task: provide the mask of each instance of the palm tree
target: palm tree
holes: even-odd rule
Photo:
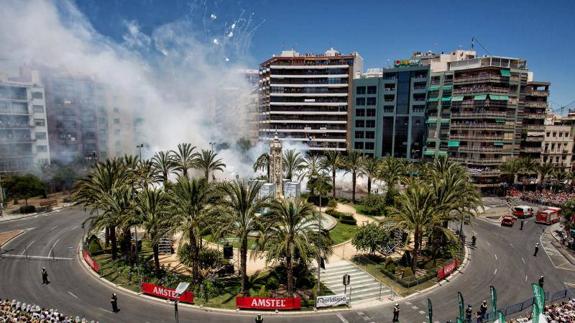
[[[352,202],[356,204],[356,189],[357,175],[361,176],[361,172],[360,172],[364,157],[361,153],[355,150],[349,151],[348,152],[347,156],[344,157],[344,166],[346,170],[352,174]]]
[[[292,181],[294,176],[296,176],[304,167],[305,162],[300,153],[295,151],[294,149],[289,149],[284,152],[283,157],[283,166],[286,179]]]
[[[156,170],[154,168],[152,160],[142,160],[138,162],[136,167],[133,171],[133,176],[135,176],[135,181],[140,189],[146,188],[153,184],[157,182]]]
[[[397,198],[397,205],[389,207],[391,216],[389,221],[393,223],[395,227],[413,232],[414,236],[414,244],[411,268],[415,274],[417,261],[421,246],[424,231],[436,221],[438,215],[441,211],[441,206],[437,204],[435,192],[429,185],[419,180],[411,180],[406,190],[402,191]]]
[[[159,151],[153,156],[152,161],[154,168],[156,172],[156,180],[162,182],[165,186],[168,182],[169,176],[174,169],[175,165],[172,155],[168,152],[163,151]]]
[[[270,179],[270,155],[267,153],[262,153],[256,160],[253,165],[253,169],[255,173],[256,171],[261,170],[265,170],[266,172],[267,180],[269,183]]]
[[[305,171],[300,174],[300,179],[306,177],[310,181],[315,178],[319,176],[321,171],[323,170],[321,161],[322,159],[320,155],[314,154],[309,154],[309,152],[304,160],[303,165],[302,171],[303,169]],[[315,196],[315,192],[312,184],[311,188],[308,187],[312,196]],[[308,184],[309,187],[309,181]]]
[[[294,292],[293,266],[295,261],[299,260],[306,264],[317,258],[317,254],[329,254],[331,249],[328,242],[328,237],[321,233],[318,237],[318,226],[313,214],[313,207],[308,203],[300,199],[293,200],[289,200],[273,201],[270,208],[270,214],[265,217],[265,226],[262,232],[257,245],[258,251],[262,250],[266,252],[266,257],[267,261],[279,260],[285,264],[287,273],[287,289],[288,295],[292,296]],[[318,243],[317,240],[323,240]]]
[[[336,196],[336,173],[338,169],[342,166],[343,161],[339,152],[340,151],[330,150],[325,154],[325,158],[323,160],[323,168],[331,172],[332,178],[332,195],[334,199]]]
[[[104,161],[106,162],[96,164],[92,171],[86,178],[82,179],[78,182],[77,190],[74,196],[74,200],[82,204],[90,210],[91,217],[84,222],[91,221],[92,229],[105,229],[109,235],[112,251],[112,259],[117,259],[117,247],[116,228],[120,223],[121,219],[120,216],[113,207],[112,201],[119,200],[126,185],[128,174],[125,170],[121,159],[114,159]]]
[[[247,258],[248,246],[248,236],[250,232],[261,231],[261,217],[257,214],[266,204],[266,200],[259,197],[259,193],[263,183],[255,181],[250,183],[238,180],[237,181],[224,183],[219,189],[222,197],[219,203],[223,210],[224,217],[221,220],[221,224],[216,231],[215,237],[220,237],[229,235],[238,237],[240,242],[240,261],[241,289],[243,296],[248,294]]]
[[[162,189],[145,188],[136,195],[135,204],[137,216],[135,220],[136,223],[144,228],[151,241],[153,252],[154,264],[156,273],[159,273],[160,269],[159,252],[159,239],[168,231],[170,215],[167,206],[168,199],[166,194]]]
[[[516,158],[512,158],[502,163],[499,167],[499,169],[503,175],[507,177],[508,185],[513,185],[517,180],[519,172],[523,169],[523,166],[520,160]]]
[[[172,151],[174,164],[175,165],[174,169],[179,172],[183,176],[187,178],[188,177],[188,173],[190,169],[194,168],[198,154],[194,151],[196,147],[188,143],[182,143],[177,145],[177,151]]]
[[[188,179],[185,175],[180,176],[175,184],[170,186],[168,193],[169,197],[169,206],[173,214],[172,225],[172,231],[181,231],[188,239],[191,251],[191,257],[193,261],[192,268],[192,277],[194,282],[198,283],[200,279],[199,272],[199,254],[201,234],[208,221],[209,214],[209,205],[210,201],[214,195],[214,191],[211,185],[203,179]]]
[[[380,160],[376,158],[368,157],[367,157],[363,159],[363,163],[360,165],[361,167],[360,169],[361,173],[367,176],[367,188],[368,194],[372,194],[371,193],[372,180],[377,177],[380,171]]]
[[[203,171],[205,179],[209,182],[209,178],[210,172],[221,171],[227,166],[221,161],[223,160],[216,157],[219,155],[212,150],[202,150],[200,155],[196,159],[195,167]]]
[[[536,170],[539,175],[541,185],[542,184],[546,183],[545,182],[546,177],[553,174],[554,173],[556,169],[555,165],[549,162],[545,162],[537,165]]]
[[[381,170],[379,178],[387,183],[388,191],[395,189],[395,186],[401,182],[405,177],[407,167],[405,161],[401,159],[393,157],[385,157],[381,163]]]

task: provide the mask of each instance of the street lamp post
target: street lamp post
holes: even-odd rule
[[[209,142],[209,144],[212,152],[213,151],[214,151],[215,142]]]
[[[139,158],[141,162],[142,159],[142,150],[144,146],[144,144],[140,144],[135,147],[138,148],[139,152]]]

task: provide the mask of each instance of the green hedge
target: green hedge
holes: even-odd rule
[[[422,277],[416,278],[413,276],[405,278],[397,277],[394,272],[388,270],[384,265],[379,265],[379,270],[388,277],[398,283],[405,288],[409,288],[430,280],[437,277],[437,272],[434,270],[430,271],[430,272]]]
[[[337,219],[342,223],[344,224],[355,225],[357,224],[357,222],[351,213],[346,213],[340,212],[334,209],[329,209],[324,212],[332,216]]]

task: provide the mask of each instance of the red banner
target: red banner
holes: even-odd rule
[[[175,289],[167,288],[162,286],[158,286],[151,283],[147,283],[143,282],[140,287],[142,293],[158,297],[174,300],[178,297],[177,296]],[[194,296],[192,292],[186,291],[180,295],[178,300],[181,302],[189,303],[193,304],[194,300]]]
[[[92,258],[87,250],[83,250],[83,257],[86,263],[97,273],[99,273],[100,269],[100,265]]]
[[[456,258],[454,261],[444,266],[438,270],[437,275],[437,279],[440,280],[441,280],[448,276],[455,271],[455,269],[459,266],[459,262]]]
[[[291,298],[273,298],[251,297],[242,297],[238,296],[236,299],[236,307],[242,309],[274,310],[293,310],[301,308],[301,298],[297,297]]]

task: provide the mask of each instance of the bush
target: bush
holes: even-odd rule
[[[23,214],[27,214],[36,212],[36,207],[33,205],[24,205],[19,208],[19,213]]]
[[[331,209],[335,209],[337,206],[337,201],[334,199],[330,199],[327,205],[327,207]]]
[[[362,199],[360,204],[357,208],[359,212],[366,215],[375,216],[379,216],[385,214],[386,200],[384,195],[371,194]]]
[[[352,214],[348,213],[339,212],[339,211],[329,208],[331,209],[326,210],[325,214],[326,213],[330,215],[339,220],[340,220],[341,223],[355,225],[357,224],[357,221],[354,219]]]
[[[410,267],[407,267],[403,269],[402,276],[403,279],[410,280],[413,278],[414,278],[415,274],[414,273]]]
[[[347,215],[345,215],[340,217],[340,222],[343,224],[353,225],[357,225],[357,222],[353,216]]]
[[[262,285],[258,293],[258,297],[269,297],[269,294],[267,290],[266,291],[266,286],[264,285]]]
[[[103,249],[98,238],[94,235],[92,235],[88,240],[88,250],[91,255],[94,255],[99,253],[102,252]]]

